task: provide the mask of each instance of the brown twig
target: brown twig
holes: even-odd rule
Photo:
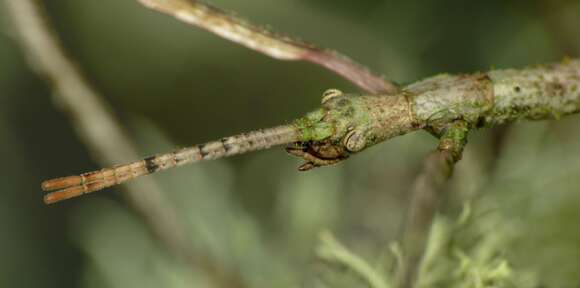
[[[32,68],[52,85],[54,99],[62,110],[68,114],[80,137],[86,144],[96,161],[104,165],[110,165],[119,161],[126,161],[136,158],[138,154],[134,146],[126,136],[120,125],[98,93],[83,78],[78,69],[67,56],[40,5],[32,0],[5,0],[6,7],[23,50]],[[186,263],[196,270],[200,269],[210,275],[223,287],[239,287],[241,282],[237,275],[227,275],[217,267],[209,257],[192,250],[188,236],[172,205],[165,197],[153,179],[145,179],[125,186],[128,191],[124,194],[132,205],[144,218],[152,232],[167,248],[174,256]]]
[[[441,199],[445,190],[445,186],[452,173],[455,163],[460,160],[463,149],[466,143],[466,138],[470,128],[466,122],[459,121],[448,127],[443,128],[438,149],[430,153],[425,159],[422,172],[416,179],[411,190],[412,197],[403,238],[403,248],[404,258],[397,272],[397,283],[395,287],[404,288],[416,287],[418,273],[426,248],[429,232]]]
[[[395,84],[371,72],[367,68],[343,55],[331,50],[319,48],[311,44],[288,37],[251,24],[210,5],[194,0],[137,0],[142,4],[149,8],[172,16],[184,22],[207,30],[221,37],[262,53],[276,59],[293,61],[300,60],[317,64],[340,75],[365,91],[375,94],[381,93],[385,94],[396,93],[399,89]]]

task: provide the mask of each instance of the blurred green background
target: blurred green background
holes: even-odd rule
[[[407,193],[425,155],[437,144],[428,134],[421,132],[388,141],[334,167],[298,173],[299,160],[287,156],[281,148],[212,162],[206,162],[153,176],[176,206],[194,240],[193,247],[210,254],[223,270],[239,273],[248,287],[366,287],[355,280],[335,280],[349,276],[346,270],[331,271],[313,257],[319,231],[330,229],[342,243],[388,277],[389,244],[399,238],[409,200]],[[67,49],[95,88],[105,97],[144,156],[245,131],[279,125],[318,107],[321,93],[328,88],[357,91],[352,85],[319,67],[305,63],[277,61],[140,6],[135,0],[103,0],[99,1],[57,0],[45,2],[50,16]],[[171,258],[147,231],[141,219],[121,200],[122,186],[50,206],[42,204],[41,180],[100,168],[73,131],[73,126],[52,100],[49,87],[28,68],[0,4],[0,192],[0,287],[207,287],[207,275],[193,273]],[[577,115],[555,122],[517,123],[506,127],[475,132],[455,174],[438,223],[448,239],[433,267],[425,271],[427,285],[442,287],[475,287],[476,274],[508,262],[509,271],[483,284],[487,287],[574,287],[580,286],[580,136]],[[431,1],[213,0],[213,4],[280,31],[342,52],[399,83],[409,83],[441,72],[462,73],[559,61],[566,56],[580,56],[580,1]],[[468,224],[451,230],[464,202],[472,204]]]

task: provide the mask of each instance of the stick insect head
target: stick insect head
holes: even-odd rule
[[[393,118],[380,107],[385,107],[385,101],[390,102],[399,97],[362,96],[343,93],[335,89],[329,89],[322,95],[322,107],[297,120],[294,124],[298,131],[298,141],[286,147],[286,151],[307,161],[298,170],[305,171],[320,166],[332,165],[346,159],[352,154],[358,152],[383,140],[392,137],[393,131],[385,131],[380,119]],[[407,109],[406,101],[398,101],[404,104]]]

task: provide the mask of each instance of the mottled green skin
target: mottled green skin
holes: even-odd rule
[[[350,153],[357,152],[391,137],[403,134],[412,129],[407,100],[403,97],[396,97],[389,95],[362,95],[346,94],[331,98],[323,103],[321,108],[295,121],[294,125],[299,132],[299,142],[322,142],[344,147]]]
[[[464,120],[474,127],[492,126],[522,119],[536,120],[545,119],[557,119],[564,115],[577,113],[580,109],[580,60],[567,60],[562,63],[540,66],[517,70],[513,69],[491,71],[487,73],[479,73],[468,75],[439,75],[416,83],[404,88],[413,98],[413,112],[417,120],[421,125],[434,127],[447,125],[454,120]]]
[[[326,111],[322,108],[309,113],[304,117],[298,119],[294,121],[294,125],[298,131],[298,139],[305,142],[308,141],[321,141],[333,135],[335,130],[333,126],[329,123],[322,121],[326,113]]]
[[[432,77],[408,86],[404,90],[409,96],[413,104],[412,111],[415,119],[421,126],[433,129],[436,129],[441,126],[445,126],[456,120],[462,120],[475,125],[480,117],[484,113],[493,107],[493,83],[486,74],[477,73],[472,75],[440,75]]]
[[[494,107],[486,116],[486,122],[490,125],[494,125],[525,118],[533,120],[550,119],[558,119],[563,116],[579,112],[580,108],[580,60],[567,60],[562,63],[540,66],[523,70],[513,70],[515,69],[493,71],[488,74],[494,83]]]
[[[557,118],[580,111],[580,60],[569,60],[561,63],[516,70],[502,70],[466,75],[438,75],[410,85],[402,89],[400,93],[393,95],[364,95],[344,94],[336,90],[323,97],[323,103],[321,108],[295,121],[294,126],[297,130],[298,140],[314,157],[325,159],[343,159],[352,153],[357,152],[387,139],[419,129],[426,129],[438,136],[455,122],[460,121],[466,124],[466,129],[497,125],[521,119],[529,119],[533,120]],[[455,139],[459,143],[462,139]]]

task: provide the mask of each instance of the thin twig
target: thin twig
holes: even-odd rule
[[[84,141],[96,161],[104,165],[110,165],[119,161],[126,161],[136,158],[138,154],[134,146],[128,138],[102,98],[82,77],[78,69],[66,55],[42,8],[32,0],[6,0],[5,3],[22,48],[32,68],[49,82],[54,93],[52,94],[59,107],[68,114],[80,138]],[[131,204],[144,218],[152,232],[167,248],[175,256],[195,269],[200,269],[210,275],[227,287],[240,286],[238,277],[223,274],[208,256],[197,253],[192,250],[188,236],[172,205],[164,196],[157,184],[151,179],[144,180],[125,186],[129,193],[124,193]]]
[[[248,22],[236,17],[210,5],[194,0],[137,0],[147,7],[172,16],[184,22],[207,30],[219,36],[279,60],[301,60],[317,64],[338,74],[368,92],[375,94],[383,93],[390,94],[398,91],[398,86],[373,73],[367,68],[343,55],[331,50],[319,48],[311,44],[291,38],[287,36],[275,33],[264,28],[253,25]]]
[[[443,128],[438,149],[429,154],[425,159],[422,173],[417,177],[411,190],[412,197],[403,240],[403,247],[404,259],[397,273],[397,288],[410,288],[416,286],[418,274],[426,248],[429,232],[440,201],[445,190],[445,186],[452,173],[455,163],[460,159],[469,129],[467,122],[459,121],[447,127]]]

